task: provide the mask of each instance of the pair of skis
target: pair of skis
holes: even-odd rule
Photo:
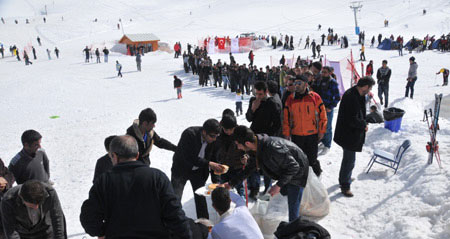
[[[443,94],[435,94],[435,99],[434,114],[433,116],[433,112],[431,108],[427,110],[424,111],[424,121],[427,121],[430,136],[430,140],[431,141],[427,142],[426,148],[429,153],[428,162],[428,164],[432,164],[434,156],[436,159],[440,167],[442,168],[440,158],[438,141],[436,139],[436,135],[439,128],[438,120],[439,120],[440,107]]]

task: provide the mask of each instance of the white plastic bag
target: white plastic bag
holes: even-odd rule
[[[260,228],[262,227],[262,221],[267,211],[268,206],[268,202],[266,201],[262,201],[258,199],[253,205],[250,209],[250,212],[254,218]],[[248,205],[251,206],[251,205],[252,204]]]
[[[313,171],[311,167],[309,167],[309,173],[306,186],[303,192],[302,199],[300,207],[300,216],[321,217],[328,215],[330,206],[330,202],[327,190]]]
[[[274,233],[279,225],[281,221],[288,221],[288,206],[287,197],[280,194],[278,194],[270,199],[267,210],[266,214],[263,219],[260,227],[262,232],[265,239],[270,239],[274,238]]]

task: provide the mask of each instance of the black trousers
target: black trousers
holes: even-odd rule
[[[293,135],[291,136],[292,142],[293,142],[305,153],[308,158],[309,166],[311,166],[315,174],[319,176],[322,172],[321,168],[320,163],[317,158],[318,152],[318,136],[319,135],[315,134],[313,135],[303,136]]]
[[[197,218],[204,218],[209,219],[209,217],[206,199],[204,196],[199,195],[195,194],[195,191],[200,188],[205,186],[208,174],[205,178],[202,168],[197,170],[192,170],[188,173],[183,175],[179,174],[172,174],[171,181],[175,194],[179,197],[180,203],[183,194],[184,188],[188,180],[189,180],[193,189],[194,195],[194,202],[195,200]]]

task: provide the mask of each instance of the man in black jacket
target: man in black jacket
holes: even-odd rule
[[[249,107],[246,113],[246,120],[252,123],[250,127],[254,133],[259,134],[265,133],[270,136],[274,136],[278,135],[281,131],[281,109],[279,109],[274,101],[268,98],[268,88],[266,83],[262,81],[255,82],[255,96],[250,99]],[[249,183],[250,197],[253,198],[259,193],[260,178],[258,173],[254,172],[256,173],[249,178]],[[265,181],[266,190],[270,186],[270,182],[266,176]]]
[[[94,175],[93,183],[95,183],[95,180],[100,177],[99,176],[108,171],[112,169],[113,165],[112,160],[110,157],[109,152],[109,146],[111,142],[116,136],[117,135],[113,135],[107,137],[104,142],[104,145],[107,152],[105,155],[97,160],[95,168]]]
[[[150,108],[146,108],[139,113],[139,119],[134,121],[132,125],[127,129],[126,134],[131,136],[135,138],[138,143],[139,149],[139,160],[143,162],[147,165],[150,165],[151,163],[149,156],[150,152],[152,148],[153,144],[160,148],[176,152],[176,146],[167,140],[161,137],[153,130],[155,126],[157,119],[155,112]]]
[[[237,182],[248,176],[257,169],[261,169],[264,174],[278,182],[270,188],[269,193],[273,196],[281,192],[284,195],[288,195],[289,221],[293,221],[299,217],[299,209],[303,190],[306,185],[309,169],[309,165],[307,157],[299,147],[290,141],[277,137],[271,137],[264,134],[259,134],[255,135],[253,131],[245,126],[239,126],[235,128],[233,136],[238,149],[248,152],[254,152],[256,155],[255,160],[249,161],[245,158],[248,162],[244,172],[230,182],[229,185],[232,186]]]
[[[13,174],[10,172],[9,171],[7,167],[5,167],[4,162],[3,162],[0,157],[0,203],[3,196],[12,186],[13,185],[15,180]],[[1,221],[1,215],[0,217],[0,238],[4,238],[3,227]]]
[[[82,204],[80,219],[82,226],[89,235],[93,236],[111,238],[137,238],[160,239],[168,239],[171,231],[185,239],[192,239],[190,227],[177,197],[174,193],[169,180],[165,174],[157,169],[148,167],[142,162],[138,160],[138,146],[136,140],[130,136],[118,136],[110,143],[110,152],[114,166],[112,170],[100,176],[93,185],[89,193],[89,198]]]
[[[353,195],[350,189],[352,171],[355,164],[355,156],[356,152],[361,152],[365,139],[365,135],[368,129],[366,121],[366,108],[365,95],[370,92],[375,82],[371,76],[365,76],[358,81],[357,85],[347,90],[344,94],[340,103],[334,138],[334,141],[343,148],[343,156],[339,176],[339,182],[343,195],[347,197],[352,197]]]
[[[66,235],[64,215],[56,192],[51,186],[36,180],[29,180],[23,184],[10,189],[4,196],[1,203],[2,219],[5,236],[7,238],[48,239],[62,239],[67,238]]]
[[[181,202],[185,184],[188,180],[190,181],[194,192],[194,197],[196,208],[197,218],[209,218],[205,196],[195,194],[195,191],[199,188],[205,186],[205,185],[210,169],[217,172],[221,172],[225,169],[219,164],[211,161],[213,152],[213,144],[217,138],[221,130],[219,122],[214,119],[209,119],[204,122],[203,127],[190,127],[183,131],[175,153],[173,157],[172,173],[171,180],[173,187],[175,193]]]
[[[391,75],[391,70],[387,65],[387,60],[383,60],[382,63],[382,67],[380,67],[377,71],[378,94],[378,96],[380,100],[380,104],[383,105],[383,93],[385,97],[385,100],[384,105],[386,109],[388,106],[389,86],[389,82]]]

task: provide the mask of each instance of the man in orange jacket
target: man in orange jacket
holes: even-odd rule
[[[318,147],[318,143],[323,137],[326,132],[327,124],[327,119],[325,107],[320,96],[316,93],[308,89],[307,78],[302,75],[298,75],[294,83],[295,87],[295,94],[291,94],[286,101],[284,108],[283,131],[283,136],[289,140],[289,136],[293,142],[302,149],[308,158],[309,164],[313,169],[316,175],[319,176],[322,172],[319,161],[317,159]]]

